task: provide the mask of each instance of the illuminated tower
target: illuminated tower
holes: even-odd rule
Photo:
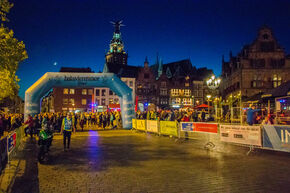
[[[107,53],[105,57],[106,59],[106,63],[104,69],[104,73],[105,71],[109,72],[113,72],[117,69],[118,69],[122,66],[127,65],[127,61],[128,55],[124,50],[124,45],[121,36],[120,27],[125,25],[122,24],[122,20],[114,22],[110,22],[114,25],[115,30],[113,36],[113,37],[110,43],[110,49]]]

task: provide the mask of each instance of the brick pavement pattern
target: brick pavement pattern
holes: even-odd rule
[[[289,176],[290,170],[290,155],[272,152],[256,151],[247,156],[247,149],[230,145],[224,145],[222,151],[216,149],[208,150],[204,149],[204,141],[194,140],[179,141],[166,137],[160,137],[148,134],[122,130],[112,131],[93,131],[78,133],[72,136],[71,150],[63,152],[62,136],[55,136],[48,160],[42,164],[37,163],[36,156],[38,148],[35,141],[28,142],[24,150],[19,156],[21,160],[19,172],[10,192],[17,193],[121,193],[185,193],[208,192],[290,192],[290,180]]]

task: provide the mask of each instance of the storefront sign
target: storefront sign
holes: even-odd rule
[[[160,133],[164,135],[169,135],[176,136],[178,135],[176,123],[175,121],[160,121]]]
[[[267,125],[263,125],[264,132],[263,133],[263,146],[269,148],[280,151],[283,151],[290,152],[290,126],[285,126]]]
[[[220,137],[221,141],[228,142],[244,144],[251,145],[260,146],[262,145],[261,138],[261,128],[258,126],[251,126],[233,125],[220,125]]]
[[[147,120],[146,128],[147,126],[147,131],[151,132],[158,133],[158,121],[151,120]]]
[[[145,132],[146,128],[146,120],[136,120],[136,125],[137,125],[136,129],[139,130],[144,130]]]

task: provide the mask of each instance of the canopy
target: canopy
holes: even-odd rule
[[[197,108],[208,108],[211,107],[205,104],[201,104],[201,105],[194,107]]]

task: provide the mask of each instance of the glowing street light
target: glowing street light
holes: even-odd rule
[[[218,88],[220,84],[221,80],[220,78],[217,78],[213,75],[211,78],[206,81],[207,86],[211,89],[213,90]]]

